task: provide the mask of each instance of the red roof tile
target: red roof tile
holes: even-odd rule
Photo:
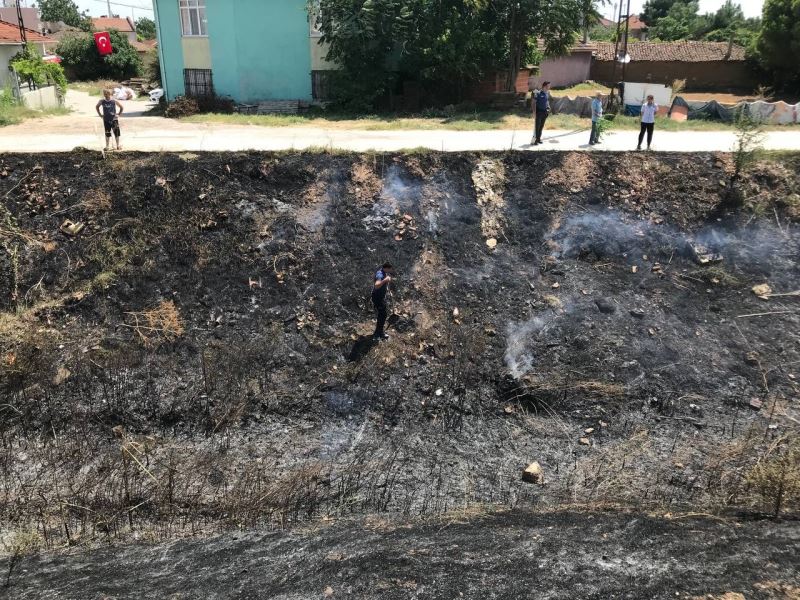
[[[648,28],[648,26],[640,19],[638,15],[633,15],[628,18],[629,24],[629,31],[635,31]],[[617,24],[617,20],[600,17],[600,23],[603,27],[610,28],[616,28]]]
[[[629,30],[633,31],[636,30],[646,29],[647,25],[640,19],[638,15],[633,15],[628,18],[629,24]]]
[[[4,21],[0,21],[0,44],[21,44],[22,42],[19,27],[16,25]],[[51,41],[47,37],[42,35],[35,31],[26,28],[26,37],[29,42],[44,42]]]
[[[116,18],[100,17],[98,18],[93,18],[92,20],[94,28],[99,31],[104,31],[112,29],[122,32],[131,32],[135,31],[135,27],[128,18]]]
[[[678,42],[636,42],[628,44],[628,52],[633,62],[639,61],[662,62],[703,62],[724,61],[728,50],[728,42],[721,42],[680,41]],[[607,42],[597,42],[596,61],[613,61],[615,44]],[[734,45],[730,57],[726,60],[735,61],[745,61],[745,49],[740,46]]]

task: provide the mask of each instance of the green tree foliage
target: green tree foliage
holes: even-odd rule
[[[599,11],[600,7],[608,4],[610,0],[578,0],[578,5],[580,10],[581,18],[582,42],[587,43],[590,38],[590,34],[591,30],[600,24],[601,15]]]
[[[763,68],[772,75],[776,87],[788,90],[800,90],[800,69],[798,65],[798,56],[800,56],[800,0],[766,0],[762,15],[762,27],[755,41],[755,57]]]
[[[76,3],[72,0],[38,0],[38,6],[42,21],[51,21],[56,22],[61,21],[70,26],[79,28],[85,31],[91,31],[91,20],[85,13],[81,13]]]
[[[575,32],[579,30],[582,20],[581,8],[578,0],[487,0],[488,11],[495,14],[494,26],[503,42],[508,67],[506,89],[511,92],[517,74],[525,59],[532,56],[532,51],[536,50],[536,39],[541,40],[544,45],[544,53],[549,56],[564,54],[575,41],[576,37]]]
[[[686,2],[677,2],[672,5],[666,15],[657,19],[654,26],[650,28],[651,37],[658,40],[665,41],[672,41],[685,39],[689,39],[695,31],[702,27],[702,21],[698,14],[699,4],[696,0]]]
[[[11,59],[10,63],[21,78],[31,82],[40,87],[52,84],[56,85],[61,94],[66,94],[67,82],[63,69],[60,64],[49,62],[45,62],[32,46],[29,45],[28,49]]]
[[[138,54],[125,36],[115,30],[109,30],[113,50],[113,54],[103,57],[99,55],[93,37],[84,35],[65,37],[58,46],[55,52],[62,57],[64,67],[70,78],[80,80],[90,80],[105,79],[122,80],[138,76],[142,69],[142,61]]]
[[[309,10],[320,15],[318,26],[329,49],[327,58],[341,66],[332,83],[338,100],[349,107],[361,110],[373,107],[376,99],[392,92],[400,81],[415,81],[424,86],[434,86],[450,81],[450,92],[462,92],[467,84],[490,70],[500,69],[507,73],[507,88],[512,89],[519,68],[537,55],[536,38],[542,39],[547,53],[563,52],[573,43],[581,22],[579,0],[320,0],[317,7],[313,1]]]
[[[640,18],[650,27],[654,26],[660,18],[666,17],[673,5],[681,0],[647,0],[644,5]]]
[[[139,40],[151,40],[156,38],[156,25],[154,20],[146,17],[142,17],[136,20],[135,27],[136,33]]]
[[[735,0],[728,0],[715,12],[702,15],[698,14],[698,2],[687,0],[655,0],[645,5],[643,16],[650,28],[650,38],[663,41],[688,40],[701,40],[726,42],[733,38],[734,43],[747,47],[751,45],[754,38],[760,28],[760,19],[746,19],[739,3]]]

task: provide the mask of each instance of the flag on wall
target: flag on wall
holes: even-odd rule
[[[113,51],[109,33],[107,32],[99,32],[94,34],[95,43],[99,53],[102,56],[110,55]]]

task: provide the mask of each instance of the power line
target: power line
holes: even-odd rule
[[[96,2],[109,5],[124,7],[144,11],[153,12],[152,7],[143,6],[139,5],[135,5],[119,2],[104,0],[92,0]]]

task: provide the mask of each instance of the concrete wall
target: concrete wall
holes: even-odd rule
[[[305,0],[207,0],[208,28],[215,88],[220,95],[228,95],[240,102],[255,102],[260,100],[289,99],[311,100],[311,50],[309,42],[309,28]]]
[[[11,79],[12,74],[9,70],[9,61],[22,49],[21,45],[4,44],[0,46],[0,88],[3,88],[14,80]]]
[[[656,62],[652,61],[630,62],[626,70],[626,81],[650,82],[671,85],[676,79],[686,79],[686,91],[698,90],[702,91],[713,90],[752,90],[758,83],[752,71],[744,61],[677,62],[673,61]],[[604,84],[612,84],[613,61],[600,61],[594,60],[591,69],[591,79]],[[621,65],[617,65],[616,79],[621,80]]]
[[[178,0],[154,0],[158,30],[159,50],[166,95],[170,100],[185,93],[183,74],[185,68],[212,69],[215,93],[244,103],[279,99],[311,100],[312,43],[316,44],[317,39],[310,39],[305,0],[206,0],[208,37],[182,38]],[[325,64],[318,54],[314,60],[321,65]],[[324,48],[316,49],[324,55]]]
[[[38,9],[35,8],[23,7],[21,12],[22,12],[23,21],[26,28],[38,31],[40,23]],[[17,11],[17,7],[0,7],[0,19],[14,25],[18,25]]]
[[[325,60],[328,50],[327,44],[321,44],[319,43],[321,36],[313,34],[310,37],[311,63],[311,70],[313,71],[336,70],[337,66],[336,63]]]
[[[185,93],[183,76],[184,62],[181,27],[178,0],[154,0],[154,10],[157,28],[159,59],[161,63],[162,83],[167,99],[171,100]]]
[[[548,58],[541,62],[539,75],[535,77],[533,83],[538,84],[544,81],[550,81],[553,88],[568,87],[590,79],[590,74],[592,63],[592,56],[590,52],[576,52],[570,55],[559,57]]]
[[[60,106],[60,101],[55,85],[22,93],[22,99],[25,106],[35,110],[42,110],[56,108]]]

